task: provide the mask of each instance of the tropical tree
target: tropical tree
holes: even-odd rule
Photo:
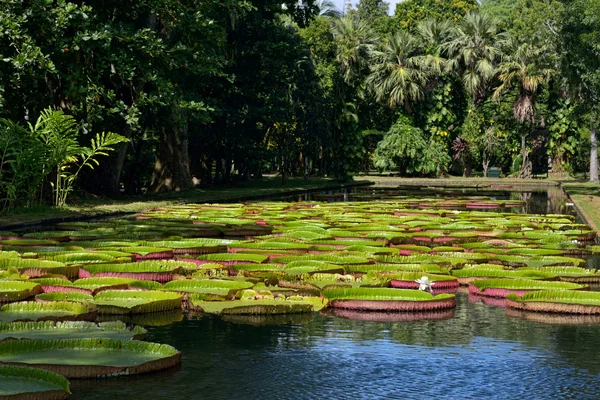
[[[565,41],[565,47],[566,55],[563,59],[563,65],[562,72],[567,78],[574,93],[588,114],[590,121],[590,142],[591,146],[590,157],[590,181],[599,182],[598,169],[598,135],[597,130],[600,118],[600,0],[570,0],[565,3],[566,12],[563,29],[561,33]]]
[[[401,114],[396,122],[385,135],[382,141],[378,143],[374,156],[374,164],[376,168],[383,170],[395,170],[405,175],[424,175],[437,176],[445,172],[451,160],[447,153],[441,144],[435,141],[427,140],[422,130],[414,126],[410,118]]]
[[[364,73],[367,71],[370,57],[379,39],[367,22],[359,19],[347,16],[338,20],[334,20],[332,30],[336,44],[336,59],[339,64],[340,72],[345,83],[351,86],[355,86],[359,84]]]
[[[329,0],[320,0],[315,3],[315,5],[318,10],[318,15],[323,17],[338,18],[342,18],[342,12],[338,9],[333,1]]]
[[[380,49],[373,52],[374,63],[371,67],[371,72],[367,79],[367,84],[374,93],[376,100],[385,104],[392,108],[402,106],[410,113],[410,103],[419,100],[423,97],[424,89],[431,70],[426,61],[427,57],[423,57],[421,42],[414,36],[402,30],[390,38],[382,45]]]
[[[443,49],[451,58],[452,69],[460,75],[465,90],[469,93],[472,107],[480,106],[489,95],[492,88],[493,79],[496,74],[496,66],[502,55],[502,47],[507,39],[506,33],[498,31],[498,20],[484,13],[474,12],[466,15],[462,23],[452,30],[449,40],[443,45]]]
[[[436,0],[406,0],[396,3],[394,18],[401,27],[410,31],[414,29],[423,21],[429,19],[446,20],[453,24],[459,23],[468,12],[474,12],[479,8],[479,4],[477,0],[446,0],[442,1]]]
[[[389,4],[381,0],[360,0],[357,5],[357,13],[359,18],[367,21],[372,22],[378,18],[387,16],[388,12]]]
[[[496,89],[493,96],[495,100],[499,100],[503,92],[515,87],[517,93],[512,106],[513,117],[521,126],[521,151],[522,163],[519,177],[526,178],[531,175],[531,163],[528,156],[527,145],[527,137],[532,126],[536,124],[536,99],[539,89],[543,83],[548,81],[553,71],[539,66],[536,61],[541,58],[540,49],[528,43],[519,44],[511,38],[507,53],[498,67],[498,78],[501,83]]]

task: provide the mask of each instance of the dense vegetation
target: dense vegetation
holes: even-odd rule
[[[480,5],[476,0],[407,0],[397,5],[394,16],[388,16],[386,3],[376,0],[360,0],[356,9],[346,8],[343,17],[331,3],[221,0],[59,1],[39,0],[3,0],[0,15],[0,187],[3,209],[49,202],[62,206],[75,185],[90,192],[111,195],[175,190],[260,176],[266,171],[305,176],[318,175],[346,179],[359,170],[388,169],[411,175],[465,174],[495,166],[516,176],[529,177],[538,164],[560,174],[589,168],[591,180],[598,180],[596,129],[600,88],[600,0],[486,0]]]

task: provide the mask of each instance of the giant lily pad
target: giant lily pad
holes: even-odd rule
[[[167,261],[162,260],[158,261],[146,261],[134,263],[110,264],[91,264],[83,266],[79,272],[79,278],[100,277],[115,277],[130,278],[138,280],[154,280],[160,282],[166,282],[171,280],[183,269],[183,264],[187,265],[188,263],[169,260]]]
[[[142,327],[136,326],[129,328],[124,323],[120,321],[96,323],[80,321],[67,321],[63,322],[46,321],[42,322],[24,322],[0,323],[0,341],[8,339],[64,339],[87,338],[106,338],[123,340],[134,339],[141,339],[146,335],[147,331]]]
[[[111,290],[128,289],[130,285],[132,285],[137,282],[135,279],[118,277],[101,277],[97,278],[86,278],[78,279],[70,285],[73,287],[91,294],[96,294],[105,290]]]
[[[0,259],[0,269],[6,269],[10,267],[13,267],[21,273],[30,277],[39,277],[48,274],[55,274],[64,275],[70,278],[76,277],[78,272],[78,267],[74,266],[69,266],[61,262],[33,259],[19,259],[7,258],[5,259]]]
[[[538,290],[584,290],[590,287],[574,283],[568,282],[542,281],[527,279],[487,279],[473,282],[469,284],[469,294],[476,295],[494,297],[506,297],[507,294],[513,294],[522,295],[528,292]]]
[[[55,302],[23,302],[7,304],[0,308],[0,322],[27,321],[44,321],[48,320],[55,321],[78,320],[86,320],[91,318],[90,310],[87,306],[80,303],[57,301]]]
[[[166,283],[163,288],[164,290],[180,292],[199,293],[220,295],[224,296],[239,290],[247,289],[253,286],[253,282],[210,279],[206,279],[202,280],[179,280]]]
[[[58,373],[68,378],[93,378],[124,375],[130,375],[151,372],[173,367],[179,363],[181,354],[174,348],[168,345],[130,340],[118,340],[102,338],[98,339],[29,340],[23,340],[5,341],[0,344],[0,364],[28,365]]]
[[[192,295],[188,301],[191,305],[192,309],[200,310],[204,312],[225,315],[264,315],[291,314],[318,311],[327,305],[327,300],[321,297],[309,297],[293,296],[286,298],[282,296],[276,298],[268,291],[257,292],[252,290],[247,290],[238,295],[238,299],[231,301],[204,301],[202,295]]]
[[[40,294],[35,297],[36,301],[46,302],[59,301],[65,301],[85,303],[89,303],[93,301],[93,296],[89,294],[85,293],[77,292],[50,292]]]
[[[31,282],[19,281],[0,281],[0,303],[4,303],[18,301],[26,299],[42,292],[42,288],[39,284]]]
[[[426,311],[453,308],[457,305],[453,294],[441,294],[434,296],[427,292],[416,290],[405,290],[386,288],[362,288],[355,288],[328,289],[323,292],[330,302],[330,306],[336,308],[344,308],[368,311]]]
[[[600,314],[600,292],[578,291],[550,290],[541,290],[539,291],[526,293],[521,297],[514,294],[510,294],[506,296],[507,300],[506,305],[508,307],[526,311],[546,312],[580,314]]]
[[[0,399],[18,399],[41,400],[57,400],[68,399],[71,393],[68,380],[64,377],[56,373],[35,368],[20,366],[11,366],[5,365],[0,367]]]
[[[166,311],[181,308],[182,296],[178,294],[169,292],[147,290],[149,291],[133,290],[120,291],[118,290],[109,290],[98,293],[93,300],[99,314],[136,314]]]

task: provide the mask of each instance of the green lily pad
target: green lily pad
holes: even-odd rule
[[[0,308],[0,322],[27,321],[41,321],[50,320],[54,321],[63,320],[78,320],[85,319],[90,317],[90,308],[80,303],[57,301],[55,302],[23,302],[7,304]]]
[[[5,341],[0,343],[0,363],[7,364],[25,364],[58,373],[68,378],[92,378],[145,373],[173,367],[179,363],[181,354],[174,348],[168,345],[131,340],[118,340],[102,338],[96,339],[29,340],[21,340]]]
[[[0,367],[0,398],[7,399],[37,399],[52,400],[65,399],[69,398],[71,393],[68,380],[64,377],[58,374],[40,369],[21,366],[12,366],[4,365]]]
[[[68,321],[62,322],[44,321],[42,322],[24,322],[0,323],[0,341],[8,339],[46,339],[44,340],[59,339],[92,338],[106,338],[123,340],[136,339],[143,339],[147,332],[144,328],[137,326],[129,329],[126,324],[120,321],[95,323],[82,321]]]
[[[158,312],[181,308],[182,296],[176,293],[161,291],[154,291],[150,290],[146,291],[136,290],[107,290],[96,295],[93,302],[99,314],[136,314]]]
[[[23,281],[0,281],[0,303],[14,302],[26,299],[35,295],[42,292],[42,289],[40,285],[36,283]]]

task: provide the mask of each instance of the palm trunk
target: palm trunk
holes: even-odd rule
[[[592,120],[591,127],[591,134],[590,139],[591,143],[590,162],[590,182],[599,182],[598,165],[598,147],[597,128],[594,122]]]
[[[531,164],[528,158],[526,142],[527,136],[526,126],[523,126],[521,141],[521,148],[522,164],[520,174],[520,178],[530,178],[531,172]]]

